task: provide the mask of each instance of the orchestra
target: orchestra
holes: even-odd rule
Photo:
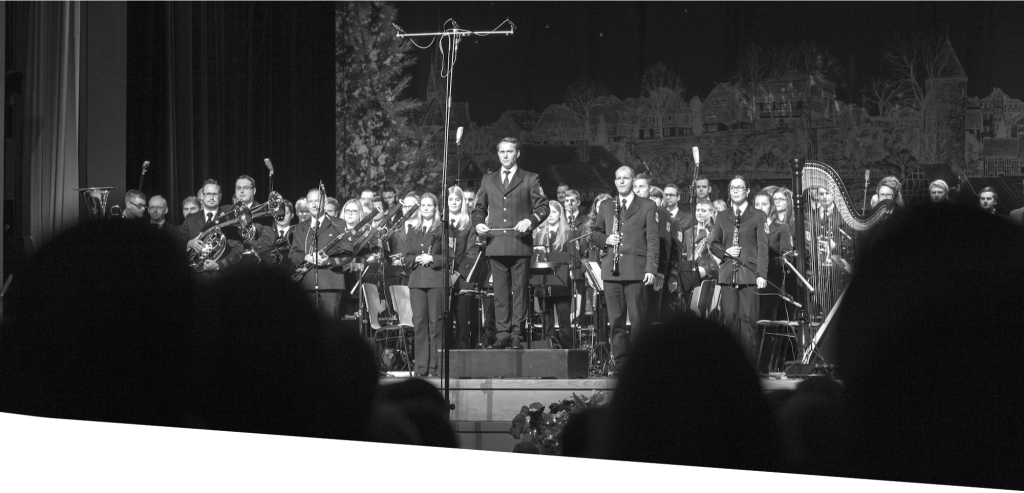
[[[752,190],[741,176],[721,195],[703,174],[691,184],[664,183],[660,188],[652,177],[623,167],[616,171],[615,191],[584,194],[560,182],[556,199],[545,197],[536,174],[518,167],[519,143],[509,137],[497,145],[502,168],[485,176],[478,189],[448,186],[444,202],[428,191],[362,190],[357,199],[328,197],[322,184],[292,202],[271,191],[261,203],[255,177],[238,176],[230,200],[224,200],[218,180],[206,179],[196,196],[183,200],[184,221],[178,227],[167,222],[167,200],[155,194],[145,208],[142,191],[130,190],[122,216],[133,218],[146,209],[151,224],[176,236],[189,254],[194,275],[207,280],[226,270],[258,266],[280,270],[300,285],[323,316],[344,322],[371,337],[366,306],[382,307],[376,318],[396,320],[396,307],[388,286],[407,286],[410,300],[416,375],[438,375],[442,340],[450,350],[526,349],[543,340],[537,347],[593,351],[603,344],[610,362],[601,373],[611,375],[628,356],[629,341],[650,324],[665,323],[678,314],[710,318],[726,324],[751,358],[764,332],[757,321],[806,319],[819,324],[837,304],[851,273],[855,234],[865,225],[846,221],[852,203],[834,177],[799,186],[806,208],[794,211],[794,191],[777,185]],[[899,179],[885,176],[874,191],[879,203],[862,212],[873,215],[865,223],[874,224],[887,208],[902,204]],[[376,283],[381,299],[368,304],[360,283]],[[804,314],[795,300],[810,300]],[[790,263],[801,256],[802,271]],[[451,289],[442,290],[446,274]],[[795,241],[799,230],[805,241]]]

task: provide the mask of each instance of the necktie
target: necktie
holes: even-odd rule
[[[627,207],[627,203],[626,199],[623,199],[621,205],[621,210],[625,210]]]
[[[507,187],[509,182],[509,177],[510,171],[506,170],[504,171],[503,172],[503,177],[502,181],[503,187]]]
[[[213,218],[213,213],[209,212],[207,214],[207,223],[211,222]]]

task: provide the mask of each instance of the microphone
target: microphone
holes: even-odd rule
[[[461,139],[463,135],[464,128],[460,126],[457,130],[456,135],[456,143],[457,145],[461,145]]]
[[[697,146],[693,146],[695,147],[692,147],[692,153],[694,162],[696,166],[699,166],[700,162],[699,152],[699,148]]]
[[[864,179],[865,177],[865,181],[867,184],[870,180],[870,169],[866,169],[865,172]]]
[[[265,165],[268,169],[269,170],[269,174],[272,175],[274,174],[274,169],[270,159],[265,157],[264,161]],[[322,188],[322,184],[321,182],[321,186]]]
[[[146,160],[142,165],[143,172],[144,171],[146,171],[150,165],[150,161]]]
[[[795,250],[793,250],[782,254],[783,257],[796,257],[799,255],[797,251]]]

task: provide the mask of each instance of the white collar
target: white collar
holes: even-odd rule
[[[517,164],[507,170],[503,167],[500,171],[503,174],[499,175],[499,179],[504,179],[504,173],[507,171],[509,172],[508,177],[510,181],[512,177],[513,177],[518,168],[518,164]]]
[[[631,206],[632,202],[636,196],[634,192],[630,192],[630,194],[624,198],[619,195],[616,196],[614,200],[621,202],[623,200],[625,200],[626,204],[625,203],[625,208],[627,208]]]

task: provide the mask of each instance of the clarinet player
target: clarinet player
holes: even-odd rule
[[[647,286],[654,286],[659,263],[659,226],[657,221],[656,206],[652,200],[637,196],[633,191],[634,172],[629,166],[621,166],[615,174],[616,197],[602,202],[594,223],[591,240],[597,245],[603,245],[606,253],[601,264],[601,274],[604,286],[611,336],[611,344],[614,369],[608,373],[611,378],[617,376],[618,368],[626,361],[628,350],[628,342],[625,335],[627,316],[632,325],[631,339],[646,326],[648,321],[647,310]]]
[[[726,210],[719,215],[712,232],[709,247],[712,254],[720,260],[719,283],[721,287],[721,307],[723,323],[737,340],[752,363],[756,355],[756,324],[759,313],[759,302],[757,290],[767,287],[768,251],[768,235],[763,227],[767,221],[765,213],[754,208],[747,200],[749,193],[745,178],[737,175],[730,183],[729,191],[730,203]]]

